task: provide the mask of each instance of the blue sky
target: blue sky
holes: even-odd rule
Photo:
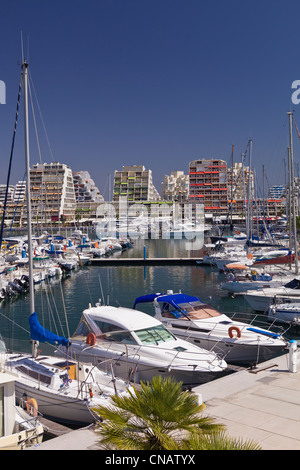
[[[36,104],[35,108],[43,162],[54,160],[70,165],[74,171],[88,170],[103,194],[108,195],[109,176],[124,165],[142,164],[153,171],[154,182],[159,191],[163,176],[174,170],[184,170],[187,174],[189,161],[199,158],[222,158],[230,162],[232,145],[235,145],[234,161],[240,161],[249,139],[253,139],[253,162],[259,180],[264,165],[269,184],[284,183],[283,159],[287,156],[288,136],[288,111],[294,110],[295,119],[300,129],[300,106],[291,103],[292,81],[300,79],[300,4],[295,0],[217,0],[213,1],[195,0],[5,0],[0,7],[0,78],[6,85],[6,104],[0,106],[0,183],[6,180],[20,75],[21,49],[21,32],[33,82],[52,151],[51,156]],[[24,176],[23,119],[22,112],[19,120],[13,164],[12,184]],[[40,162],[33,125],[31,120],[31,163]],[[300,162],[300,141],[294,128],[295,164]]]

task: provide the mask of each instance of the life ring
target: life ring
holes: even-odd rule
[[[237,234],[238,235],[241,233],[238,229]]]
[[[238,339],[239,338],[241,337],[241,331],[238,327],[232,326],[234,327],[230,327],[228,330],[229,337],[232,338],[234,337],[233,332],[234,331],[236,331]]]
[[[253,255],[252,254],[248,254],[248,259],[253,259]]]
[[[30,416],[36,417],[38,413],[38,406],[36,400],[33,398],[29,398],[26,402],[26,409],[28,414],[29,412]]]
[[[96,337],[94,333],[90,333],[87,335],[86,342],[87,344],[91,346],[94,346],[96,342]]]

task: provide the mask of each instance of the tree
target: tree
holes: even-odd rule
[[[206,445],[210,446],[214,442],[219,445],[219,441],[224,439],[224,426],[215,422],[213,418],[201,416],[205,406],[198,403],[196,394],[182,390],[182,384],[171,378],[164,378],[157,376],[150,382],[142,382],[139,388],[133,386],[126,396],[113,395],[111,406],[99,406],[93,410],[104,420],[96,426],[102,448],[125,450],[149,450],[154,451],[186,449],[191,450],[195,445],[195,451],[200,446]],[[227,440],[227,445],[232,445],[233,441]],[[238,447],[241,443],[235,443]],[[209,438],[215,436],[214,440]]]

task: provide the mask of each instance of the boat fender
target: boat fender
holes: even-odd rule
[[[253,259],[253,255],[252,254],[248,254],[248,259]]]
[[[241,330],[237,327],[233,326],[228,329],[228,334],[230,338],[233,338],[234,337],[233,332],[234,330],[237,334],[237,337],[240,338],[241,336]]]
[[[96,342],[96,337],[94,333],[89,333],[87,336],[86,343],[91,346],[94,346]]]
[[[33,398],[29,398],[28,400],[27,398],[26,407],[27,411],[31,416],[36,417],[38,413],[38,406],[36,400]]]

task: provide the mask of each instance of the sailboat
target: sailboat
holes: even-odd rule
[[[31,216],[30,183],[29,148],[28,129],[28,65],[25,59],[22,64],[22,77],[24,101],[25,151],[27,184],[26,188],[27,210],[28,248],[30,307],[29,321],[32,344],[32,354],[18,354],[10,353],[6,355],[6,367],[16,374],[15,386],[17,403],[32,407],[33,414],[41,413],[45,417],[56,421],[78,426],[87,425],[94,422],[98,419],[93,412],[92,408],[110,403],[110,397],[119,391],[126,393],[127,385],[125,381],[115,379],[112,368],[109,374],[87,364],[82,364],[77,361],[69,361],[67,356],[65,360],[52,356],[38,355],[38,348],[39,342],[45,342],[56,345],[64,345],[68,348],[70,343],[66,338],[57,335],[47,330],[40,324],[35,310],[33,272],[33,258]]]
[[[0,428],[0,450],[19,450],[30,447],[33,445],[38,445],[42,442],[44,431],[43,425],[41,423],[38,416],[31,416],[30,409],[26,410],[16,405],[15,394],[15,385],[16,375],[7,370],[5,364],[2,360],[5,352],[5,342],[0,338],[0,403],[3,411],[2,418],[2,425]]]

